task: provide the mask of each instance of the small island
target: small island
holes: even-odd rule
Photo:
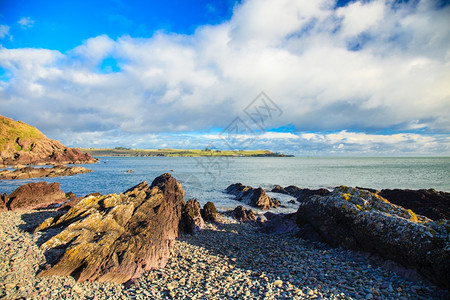
[[[83,152],[95,157],[113,156],[130,157],[182,157],[191,157],[214,156],[243,157],[293,157],[293,155],[288,155],[280,153],[268,151],[269,150],[240,150],[236,151],[228,150],[219,150],[206,148],[202,150],[198,149],[172,149],[168,148],[164,149],[135,149],[123,147],[116,147],[112,149],[88,148],[78,148],[79,151]]]

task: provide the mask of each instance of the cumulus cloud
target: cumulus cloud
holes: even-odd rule
[[[29,17],[22,17],[17,23],[21,25],[22,28],[31,28],[34,24],[34,20],[33,20]]]
[[[439,7],[435,1],[412,1],[408,4],[389,1],[356,1],[336,9],[335,1],[249,0],[235,7],[232,19],[221,24],[200,27],[191,35],[157,32],[150,38],[135,38],[124,36],[114,40],[105,35],[91,38],[67,53],[42,49],[0,49],[0,66],[12,73],[11,79],[0,83],[0,109],[5,115],[27,121],[38,126],[51,136],[65,140],[64,131],[88,139],[91,134],[110,136],[200,132],[223,129],[237,116],[245,116],[243,110],[261,91],[265,91],[283,112],[282,117],[273,120],[266,125],[275,128],[291,124],[294,132],[340,132],[336,136],[315,134],[267,133],[259,140],[263,146],[283,135],[286,145],[299,152],[303,142],[336,146],[336,150],[349,150],[358,138],[372,141],[373,145],[420,144],[443,142],[434,134],[447,134],[450,129],[450,91],[448,87],[450,80],[450,6]],[[373,134],[381,130],[408,132],[433,138],[429,141],[416,139],[411,135],[388,135],[379,143],[379,136]],[[116,70],[101,68],[106,59],[115,62]],[[32,19],[24,19],[27,26]]]
[[[0,25],[0,39],[2,39],[8,36],[9,36],[9,30],[10,30],[9,26],[5,25]]]

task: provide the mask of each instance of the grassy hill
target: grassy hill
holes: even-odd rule
[[[18,139],[30,141],[32,143],[36,141],[47,137],[36,128],[20,121],[15,121],[9,118],[4,117],[0,115],[0,133],[1,131],[0,140],[0,152],[8,149],[9,148],[12,150],[18,151],[22,150],[21,146],[17,143]]]
[[[36,128],[23,122],[14,120],[0,115],[0,166],[13,166],[37,164],[53,164],[76,163],[90,163],[96,162],[89,155],[82,153],[75,149],[66,147],[58,141],[47,138],[43,133]]]
[[[265,150],[238,151],[222,150],[210,150],[188,149],[131,149],[119,147],[112,149],[84,148],[79,148],[80,151],[88,153],[92,156],[96,157],[107,156],[156,156],[179,157],[190,157],[213,156],[242,156],[253,157],[264,156],[283,157],[289,155],[280,154]]]

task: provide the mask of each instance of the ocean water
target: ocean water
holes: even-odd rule
[[[424,189],[433,188],[437,190],[450,192],[450,157],[416,158],[412,157],[392,158],[329,158],[273,157],[237,157],[233,158],[207,157],[200,158],[184,157],[102,157],[98,164],[83,165],[95,172],[72,176],[52,178],[40,178],[25,180],[0,180],[0,192],[9,194],[20,185],[35,181],[59,182],[63,191],[67,192],[72,191],[79,197],[94,192],[105,194],[122,192],[143,181],[151,183],[154,178],[168,171],[181,182],[186,192],[186,199],[197,198],[201,204],[212,201],[221,209],[233,208],[240,204],[230,195],[224,193],[224,189],[230,184],[238,182],[255,187],[272,188],[275,183],[283,186],[294,185],[305,188],[332,188],[339,185],[357,186],[376,189],[393,188]],[[287,202],[293,198],[285,195],[269,193],[287,206],[276,210],[280,212],[294,211],[298,206]],[[131,173],[126,172],[133,169]]]

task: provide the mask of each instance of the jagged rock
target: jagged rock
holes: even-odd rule
[[[240,183],[236,183],[229,186],[226,190],[227,193],[235,195],[238,200],[248,205],[262,209],[268,209],[274,207],[274,208],[279,206],[280,202],[274,198],[270,198],[262,188],[254,188],[247,186],[245,186]]]
[[[35,231],[45,230],[52,227],[65,226],[62,231],[45,242],[41,246],[49,256],[53,250],[63,249],[64,253],[51,263],[51,268],[41,271],[38,276],[49,276],[53,275],[72,276],[78,281],[94,280],[121,283],[137,278],[145,271],[164,267],[170,255],[169,250],[178,234],[182,208],[184,204],[184,192],[180,183],[167,172],[155,179],[149,188],[147,183],[143,182],[121,194],[113,194],[102,196],[90,196],[83,199],[65,214],[58,218],[45,220]]]
[[[67,200],[64,192],[60,188],[60,183],[54,182],[49,184],[46,182],[36,182],[23,185],[19,187],[9,195],[9,198],[6,204],[7,209],[12,211],[23,210],[28,210],[44,208],[48,207],[52,205],[63,203]]]
[[[183,231],[189,234],[193,234],[205,227],[204,221],[201,215],[201,210],[199,202],[195,199],[189,199],[186,204],[183,208],[181,222]]]
[[[0,171],[0,179],[6,180],[15,179],[24,179],[35,178],[52,177],[67,176],[71,176],[84,173],[92,172],[92,170],[80,166],[74,167],[69,167],[62,165],[57,165],[51,168],[40,168],[26,167],[17,169],[13,171],[7,170]]]
[[[437,284],[446,288],[450,288],[450,234],[450,220],[442,220],[435,222],[423,216],[417,215],[412,211],[390,203],[385,199],[376,194],[363,190],[346,187],[339,187],[327,196],[313,196],[301,202],[297,214],[297,224],[301,227],[307,224],[311,225],[324,241],[333,246],[340,246],[355,250],[362,250],[397,262],[407,267],[416,269],[426,277]]]
[[[250,209],[248,210],[246,209],[242,206],[238,206],[233,210],[232,214],[235,219],[241,222],[245,222],[256,221],[256,214]]]
[[[260,231],[271,234],[279,234],[286,233],[294,231],[298,231],[298,227],[296,223],[296,213],[286,214],[276,214],[268,212],[264,214],[267,220],[267,221],[260,223],[261,227]]]
[[[437,191],[433,189],[424,190],[392,189],[394,190],[387,189],[379,191],[379,195],[385,198],[392,203],[402,206],[413,211],[418,214],[423,215],[433,220],[444,219],[450,219],[450,193]]]
[[[40,164],[69,164],[94,163],[98,161],[86,153],[83,153],[77,149],[69,148],[66,147],[56,140],[49,139],[41,132],[38,129],[23,122],[0,116],[0,165],[17,165]]]
[[[216,222],[218,221],[217,212],[216,208],[213,202],[207,202],[203,207],[202,211],[201,209],[201,214],[204,221],[207,222]]]
[[[279,185],[275,185],[273,189],[270,191],[276,193],[289,194],[288,191],[287,191],[282,187]]]
[[[280,187],[282,186],[276,185],[271,191],[273,192],[287,194],[296,198],[300,202],[309,197],[315,195],[327,196],[330,192],[329,190],[322,188],[313,190],[315,189],[300,188],[296,186],[291,185],[285,188]]]
[[[6,204],[8,200],[8,196],[5,192],[2,196],[1,194],[0,203],[0,212],[3,212],[7,210]]]

